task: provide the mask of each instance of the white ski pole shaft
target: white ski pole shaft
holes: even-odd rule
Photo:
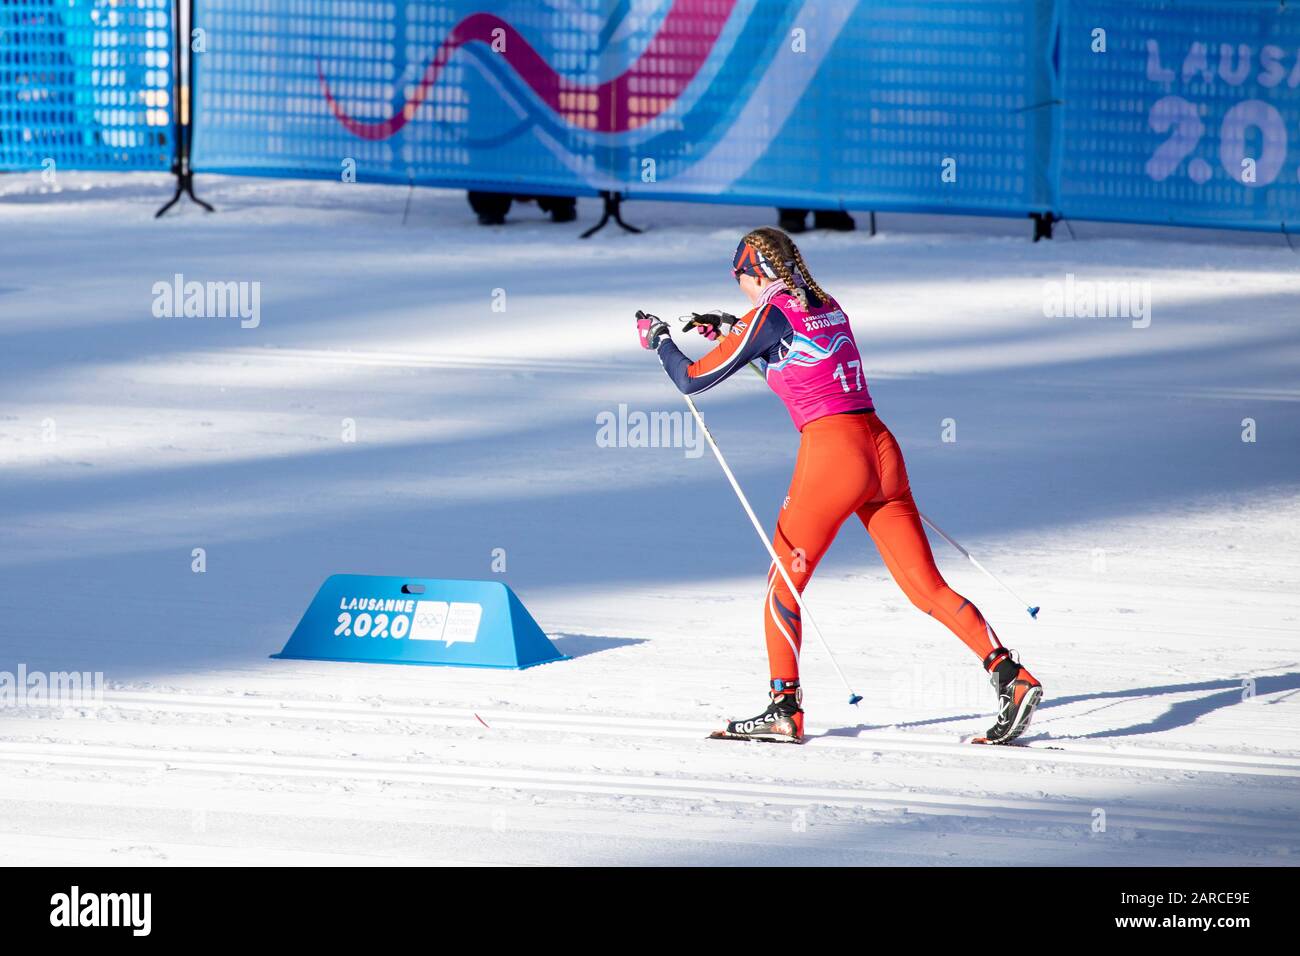
[[[977,568],[1006,591],[1021,604],[1025,606],[1031,618],[1036,619],[1041,607],[1031,605],[1018,595],[1006,584],[984,566],[960,544],[941,529],[930,519],[923,512],[920,516],[921,520],[965,557]]]
[[[691,397],[683,393],[684,398],[748,517],[786,585],[790,590],[800,609],[803,621],[819,640],[826,652],[839,678],[850,694],[850,704],[858,704],[863,698],[855,693],[839,665],[824,636],[813,620],[812,616],[762,527],[745,495]]]

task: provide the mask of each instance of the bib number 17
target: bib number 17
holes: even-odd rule
[[[859,390],[863,389],[863,379],[860,360],[854,360],[837,365],[833,375],[840,383],[844,392]],[[855,384],[850,386],[849,377],[845,370],[845,364],[855,375]]]

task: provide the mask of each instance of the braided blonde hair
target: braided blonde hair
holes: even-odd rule
[[[784,281],[788,290],[800,300],[804,307],[808,307],[807,290],[811,290],[821,303],[825,303],[829,298],[813,278],[796,244],[785,232],[774,227],[761,227],[750,232],[744,237],[743,242],[751,246],[764,256],[772,266],[778,277]],[[790,267],[791,261],[803,283],[801,287]]]

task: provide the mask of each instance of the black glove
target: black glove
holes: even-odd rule
[[[736,316],[717,310],[704,314],[693,312],[690,319],[683,327],[683,331],[695,329],[708,340],[713,341],[720,337],[730,334],[731,329],[737,320]]]

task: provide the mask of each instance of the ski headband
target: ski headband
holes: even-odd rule
[[[760,276],[775,280],[778,276],[769,259],[753,246],[746,243],[742,240],[739,244],[733,257],[733,274],[738,278],[742,273],[757,277]],[[794,263],[790,263],[792,273]]]
[[[742,239],[733,257],[733,275],[738,281],[741,274],[766,277],[771,280],[777,280],[778,276],[770,260],[753,246],[746,243]],[[805,279],[793,260],[787,260],[785,264],[797,287],[807,286]]]

